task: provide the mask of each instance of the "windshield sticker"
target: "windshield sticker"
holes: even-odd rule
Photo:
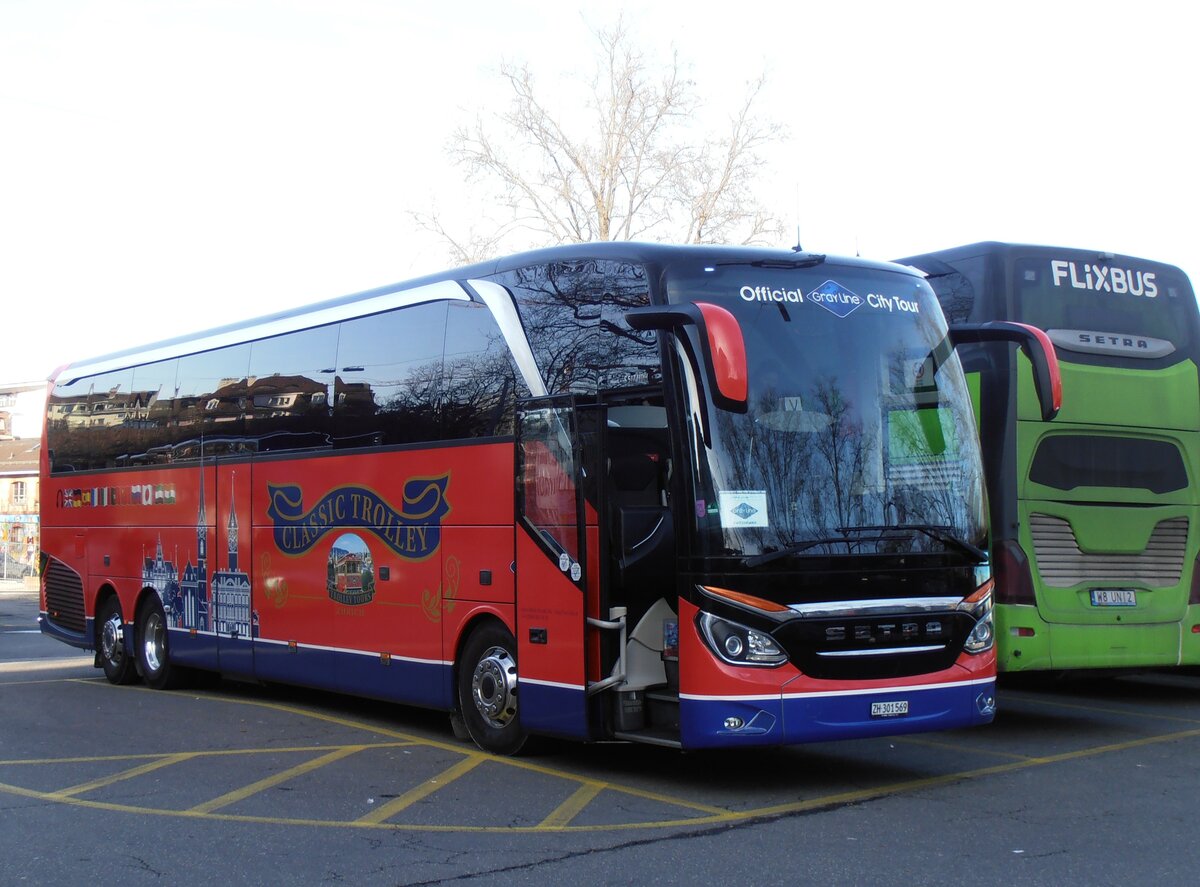
[[[920,304],[917,300],[875,293],[870,293],[863,297],[834,281],[828,280],[806,297],[842,319],[864,305],[871,309],[893,313],[903,313],[920,314]]]
[[[802,292],[796,289],[789,289],[773,288],[766,286],[758,286],[754,287],[747,285],[740,288],[740,296],[745,301],[802,303],[804,299]]]
[[[810,293],[808,298],[838,316],[844,318],[864,304],[864,299],[849,289],[831,280],[828,280]]]
[[[769,526],[765,491],[719,491],[718,502],[721,526],[726,528],[765,527]]]
[[[1051,260],[1050,265],[1055,287],[1068,286],[1076,289],[1156,298],[1158,290],[1154,272],[1144,272],[1112,266],[1098,265],[1061,260]]]

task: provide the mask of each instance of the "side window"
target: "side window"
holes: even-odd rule
[[[341,323],[334,384],[334,444],[339,447],[381,446],[438,440],[441,435],[439,417],[443,351],[448,303],[435,301]]]
[[[480,303],[452,302],[448,307],[442,387],[442,435],[445,440],[513,434],[514,402],[517,397],[528,395],[522,383],[518,388],[518,377],[507,345],[490,311]]]
[[[134,441],[130,439],[130,427],[125,423],[136,410],[133,405],[132,369],[57,383],[48,403],[48,446],[53,453],[53,473],[111,468],[126,463]]]
[[[507,287],[514,295],[537,365],[550,393],[576,392],[587,393],[606,388],[642,385],[658,381],[660,363],[655,334],[632,331],[622,320],[625,309],[649,304],[649,288],[644,267],[628,263],[597,260],[581,260],[526,267],[497,276],[496,281]]]
[[[247,385],[246,432],[258,452],[318,448],[331,446],[333,394],[339,326],[329,325],[256,341],[251,345]]]
[[[138,415],[131,417],[132,426],[130,437],[134,444],[129,460],[130,464],[156,465],[174,461],[173,452],[174,437],[178,424],[175,414],[175,394],[177,379],[178,359],[171,359],[135,367],[133,371],[133,397]]]
[[[968,322],[976,299],[974,286],[970,278],[957,270],[928,279],[930,284],[934,290],[948,324]]]
[[[248,407],[248,372],[250,347],[247,343],[180,358],[175,409],[179,423],[174,450],[175,461],[200,459],[202,442],[205,456],[231,452],[242,452],[251,446],[244,440],[245,414]]]

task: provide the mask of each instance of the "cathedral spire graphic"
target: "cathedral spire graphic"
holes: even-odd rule
[[[197,528],[198,567],[204,568],[207,558],[207,527],[205,501],[205,473],[202,463],[200,471],[200,491]]]
[[[233,573],[238,571],[238,527],[235,498],[236,486],[236,477],[234,477],[231,487],[230,515],[227,527],[228,567],[229,572]]]

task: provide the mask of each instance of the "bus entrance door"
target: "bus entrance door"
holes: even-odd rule
[[[517,409],[517,450],[516,631],[521,724],[529,731],[579,738],[589,737],[585,666],[587,591],[599,582],[594,570],[597,532],[596,513],[585,501],[583,487],[589,480],[582,459],[579,430],[581,412],[570,396],[522,400]]]

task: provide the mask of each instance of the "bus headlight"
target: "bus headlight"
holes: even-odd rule
[[[989,579],[976,592],[959,604],[958,609],[967,612],[976,619],[976,623],[964,643],[964,650],[969,653],[976,654],[985,652],[993,647],[995,635],[993,609],[993,584]]]
[[[787,662],[787,656],[769,634],[702,612],[699,619],[702,634],[709,646],[721,660],[729,664],[747,666],[776,666]]]
[[[990,609],[988,613],[978,621],[965,641],[964,648],[968,653],[975,654],[983,653],[992,648],[994,641],[994,628],[993,615]]]

